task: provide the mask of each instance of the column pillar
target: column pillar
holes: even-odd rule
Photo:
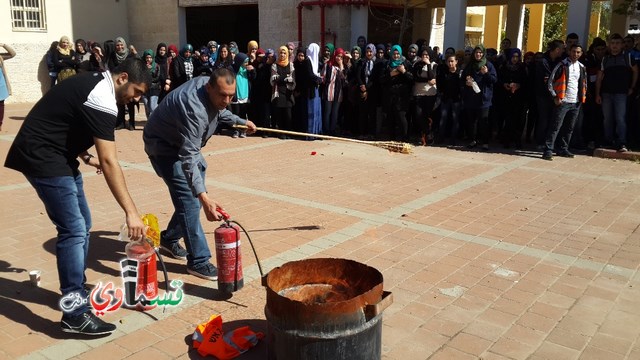
[[[589,29],[589,24],[591,15],[592,1],[578,0],[570,0],[569,5],[567,19],[567,34],[572,33],[578,34],[579,38],[579,43],[586,48],[589,45],[584,42],[588,41]]]
[[[626,14],[622,15],[623,14],[618,14],[614,11],[612,11],[611,18],[610,28],[611,34],[618,33],[624,37],[628,30],[628,18]],[[617,9],[621,6],[626,3],[625,0],[613,0],[611,6],[613,10]],[[588,46],[586,43],[584,46]]]
[[[456,49],[462,49],[464,46],[464,40],[466,25],[466,16],[467,0],[447,0],[445,6],[445,23],[444,46],[443,48],[452,47]]]
[[[526,6],[529,8],[529,21],[527,43],[526,50],[535,52],[539,51],[546,52],[546,44],[542,44],[544,32],[544,22],[546,6],[545,4],[530,4]]]
[[[484,21],[484,38],[482,42],[486,48],[492,48],[499,49],[499,45],[501,40],[501,34],[503,19],[503,7],[499,5],[495,5],[493,6],[486,6],[486,9]]]
[[[513,47],[522,48],[522,27],[524,15],[524,6],[522,0],[509,0],[507,3],[506,36],[506,37],[510,39]]]

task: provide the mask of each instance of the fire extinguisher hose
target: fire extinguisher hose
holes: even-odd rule
[[[169,292],[169,279],[165,264],[161,255],[159,251],[159,248],[154,248],[155,253],[159,261],[163,271],[165,283],[165,291]],[[163,314],[166,310],[166,306],[164,306],[163,310]]]
[[[248,232],[241,224],[234,220],[227,220],[228,222],[233,223],[237,225],[240,227],[246,236],[252,249],[254,255],[256,260],[257,264],[261,277],[265,277],[262,269],[261,264],[254,246]],[[236,243],[238,240],[237,238]]]

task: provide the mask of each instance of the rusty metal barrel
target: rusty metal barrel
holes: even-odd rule
[[[289,262],[270,271],[262,280],[267,292],[265,311],[268,329],[267,339],[268,359],[275,360],[318,360],[327,359],[370,360],[381,359],[382,313],[392,302],[392,293],[383,291],[383,276],[378,270],[352,260],[331,258],[318,258]]]

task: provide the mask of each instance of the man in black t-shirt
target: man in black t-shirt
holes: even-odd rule
[[[150,73],[141,59],[128,59],[111,72],[91,72],[72,77],[49,90],[28,114],[7,155],[5,166],[22,172],[33,187],[44,204],[49,217],[56,226],[58,233],[56,245],[57,266],[62,296],[60,304],[63,311],[61,325],[63,332],[97,335],[107,334],[115,330],[115,325],[109,324],[96,317],[87,306],[86,301],[68,304],[68,299],[87,299],[84,274],[88,250],[91,216],[83,188],[82,176],[79,170],[79,158],[87,165],[95,167],[98,173],[103,173],[111,192],[125,213],[129,237],[134,240],[142,239],[145,227],[127,189],[123,174],[118,162],[114,134],[118,104],[125,104],[138,99],[147,91],[150,83]],[[96,157],[86,151],[94,145],[97,153]]]
[[[601,67],[596,80],[596,93],[595,100],[597,104],[602,104],[602,109],[604,117],[604,137],[607,145],[614,145],[619,152],[626,152],[626,113],[628,97],[632,95],[638,79],[638,68],[630,54],[623,52],[623,39],[620,34],[615,33],[610,36],[609,43],[609,54],[602,59]]]

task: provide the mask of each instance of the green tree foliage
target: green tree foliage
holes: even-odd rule
[[[543,41],[543,48],[551,41],[557,39],[564,40],[566,37],[566,20],[568,12],[568,3],[551,3],[546,5]],[[581,44],[587,47],[592,42],[593,38],[598,36],[604,39],[608,37],[610,30],[610,26],[612,10],[616,13],[616,9],[611,9],[611,1],[594,1],[592,4],[592,12],[600,12],[600,26],[597,34],[589,34],[588,42]],[[630,3],[626,3],[626,10],[630,5]]]
[[[547,44],[551,41],[557,39],[564,40],[566,36],[565,31],[565,24],[568,11],[568,3],[550,3],[546,4],[543,41],[543,52],[545,49]]]

